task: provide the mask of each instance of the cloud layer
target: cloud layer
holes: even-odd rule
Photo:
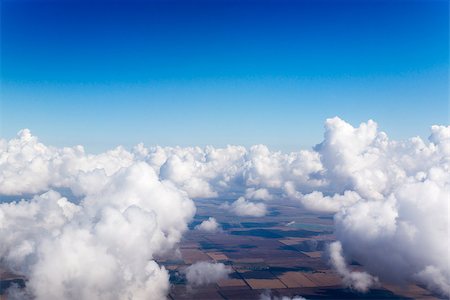
[[[449,229],[450,141],[450,127],[432,126],[428,142],[416,137],[403,141],[390,140],[386,133],[379,131],[376,122],[370,121],[354,127],[337,117],[325,121],[324,140],[312,149],[291,153],[271,152],[264,144],[251,147],[231,146],[219,149],[212,147],[198,148],[160,147],[146,148],[141,144],[129,151],[120,147],[98,155],[86,154],[82,147],[56,148],[43,145],[27,130],[22,130],[14,140],[0,140],[0,195],[29,195],[26,201],[0,205],[0,232],[3,243],[0,247],[1,257],[12,269],[30,274],[52,268],[52,259],[45,254],[46,249],[59,249],[62,258],[73,249],[65,249],[67,241],[74,240],[82,247],[77,250],[99,257],[105,267],[98,270],[106,273],[118,267],[127,278],[111,278],[92,290],[115,286],[119,295],[150,285],[148,274],[167,283],[167,273],[152,262],[152,257],[173,247],[180,238],[195,210],[190,198],[224,197],[238,199],[226,207],[238,215],[263,216],[266,212],[264,201],[287,199],[298,201],[307,209],[318,212],[335,214],[335,230],[339,245],[334,252],[335,266],[352,287],[358,282],[346,279],[355,277],[349,269],[345,269],[345,260],[358,260],[369,276],[395,282],[416,281],[443,295],[450,295]],[[66,199],[52,190],[69,189],[82,200],[78,202]],[[65,274],[82,274],[83,270],[72,270],[69,264],[58,274],[48,273],[49,279]],[[45,282],[30,280],[30,288],[36,295]],[[149,261],[148,271],[133,269],[138,262]],[[83,282],[75,276],[72,281],[75,287]],[[132,238],[126,243],[118,243],[129,234]],[[127,256],[133,251],[138,252],[132,260]],[[167,285],[159,284],[163,294]],[[94,277],[88,281],[95,285]],[[137,247],[141,243],[149,247]]]

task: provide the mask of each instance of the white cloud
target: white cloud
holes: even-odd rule
[[[387,280],[418,281],[431,287],[435,286],[434,290],[446,295],[450,294],[449,284],[450,272],[448,250],[450,246],[449,241],[448,198],[449,192],[448,183],[442,185],[438,182],[427,180],[424,181],[407,183],[399,186],[395,192],[389,195],[386,199],[373,201],[368,200],[359,202],[354,205],[343,210],[336,215],[336,235],[341,242],[346,254],[360,263],[372,274]],[[417,245],[421,245],[420,249]]]
[[[195,229],[206,232],[210,232],[212,233],[216,232],[220,230],[220,226],[216,219],[212,217],[209,217],[208,219],[204,221],[200,224],[195,227]]]
[[[297,153],[283,154],[279,152],[271,152],[265,145],[257,145],[247,149],[240,146],[231,146],[221,149],[210,147],[202,148],[156,147],[144,152],[140,147],[140,153],[146,153],[144,159],[155,168],[156,172],[160,174],[160,178],[170,180],[187,192],[192,198],[201,197],[205,198],[223,196],[245,195],[248,199],[269,200],[273,199],[273,192],[282,193],[285,181],[292,182],[295,186],[305,188],[308,192],[323,184],[322,180],[313,175],[323,169],[317,152],[304,150]]]
[[[377,123],[370,121],[355,128],[338,118],[327,119],[324,142],[315,147],[324,169],[317,174],[324,184],[311,193],[305,193],[303,189],[293,182],[286,182],[283,189],[289,198],[297,199],[308,209],[318,212],[334,212],[337,238],[342,246],[342,251],[345,256],[360,263],[367,272],[385,281],[400,282],[419,282],[436,292],[446,296],[450,295],[450,259],[448,253],[450,246],[449,226],[450,162],[450,127],[434,126],[428,143],[417,137],[404,141],[390,141],[386,134],[377,130]],[[346,272],[341,269],[344,279],[354,285],[353,280],[370,282],[369,276],[362,273]],[[324,192],[333,195],[324,197]]]
[[[351,205],[344,204],[335,217],[336,237],[341,242],[344,256],[359,262],[367,272],[386,281],[418,281],[426,285],[431,289],[443,295],[450,295],[450,259],[448,253],[450,246],[448,213],[449,209],[450,177],[449,167],[450,157],[448,151],[449,140],[447,132],[449,127],[434,127],[430,139],[431,143],[427,144],[419,138],[414,138],[404,142],[389,141],[385,134],[362,130],[356,135],[356,129],[346,137],[347,142],[340,147],[346,149],[354,146],[352,141],[358,141],[357,151],[353,150],[339,156],[341,160],[335,162],[332,178],[342,171],[340,181],[335,179],[334,184],[340,183],[363,197]],[[343,149],[337,148],[329,157],[338,157],[337,153],[343,153]],[[359,128],[375,127],[373,122]],[[339,132],[332,132],[333,136],[344,136]],[[362,132],[366,132],[368,137],[364,138]],[[346,161],[342,161],[342,156],[346,156]],[[329,141],[323,144],[333,144]]]
[[[186,268],[185,272],[187,281],[189,286],[194,287],[211,284],[219,281],[228,278],[228,275],[232,272],[231,268],[227,267],[222,263],[212,263],[201,261],[202,262],[197,262]]]
[[[356,192],[352,191],[345,191],[343,195],[336,194],[332,196],[324,196],[322,192],[315,191],[311,193],[306,195],[298,195],[299,199],[303,206],[308,209],[313,211],[327,213],[335,213],[339,211],[343,208],[351,205],[362,199]]]
[[[173,148],[156,148],[157,156],[153,153],[149,154],[147,158],[150,164],[154,165],[159,170],[161,178],[170,180],[186,191],[192,197],[201,197],[208,198],[218,196],[219,192],[228,192],[231,187],[235,184],[236,178],[242,171],[245,161],[246,148],[238,146],[228,146],[227,148],[221,149],[216,149],[212,147],[207,147],[203,149],[197,147],[193,148],[181,148],[177,147]]]
[[[0,194],[7,195],[33,194],[45,191],[51,188],[68,187],[78,194],[84,194],[91,191],[86,189],[95,188],[99,185],[91,183],[95,176],[99,180],[104,179],[105,175],[110,176],[122,168],[130,166],[133,162],[135,156],[121,147],[96,155],[85,154],[83,146],[78,146],[71,148],[56,148],[46,146],[38,141],[37,137],[31,135],[27,128],[18,133],[17,138],[9,141],[0,140]]]
[[[264,200],[266,201],[274,199],[274,196],[270,194],[270,192],[265,188],[256,189],[254,188],[250,188],[246,190],[245,194],[245,198],[250,199],[260,200]]]
[[[342,247],[340,242],[332,242],[329,247],[330,261],[332,265],[336,270],[338,274],[342,276],[344,284],[360,292],[366,292],[373,286],[378,284],[378,278],[372,276],[366,272],[354,271],[349,270],[342,253]]]
[[[442,271],[434,266],[429,265],[421,271],[416,274],[416,277],[422,282],[431,290],[435,290],[444,295],[448,295],[450,290],[450,285],[447,278],[445,276]]]
[[[239,216],[244,216],[261,217],[266,215],[267,213],[267,209],[265,204],[260,202],[259,203],[247,201],[244,197],[240,197],[235,201],[231,204],[231,205],[227,203],[222,205],[222,208],[230,211],[236,215]]]
[[[72,203],[53,190],[35,197],[30,200],[0,204],[0,251],[1,263],[9,269],[27,277],[26,294],[35,299],[141,299],[145,298],[160,299],[165,297],[169,288],[169,278],[166,270],[158,266],[153,259],[155,254],[162,255],[178,242],[195,212],[194,204],[185,194],[169,182],[161,182],[151,167],[142,161],[119,170],[109,177],[103,171],[104,178],[94,192],[87,194],[79,204]]]

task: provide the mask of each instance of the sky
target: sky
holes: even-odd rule
[[[449,2],[433,0],[411,1],[342,1],[338,0],[298,1],[228,1],[222,0],[200,1],[49,1],[1,0],[1,86],[0,137],[11,138],[22,128],[28,128],[47,144],[58,146],[83,144],[88,151],[97,152],[119,145],[130,147],[140,142],[148,145],[213,146],[265,144],[274,150],[291,151],[313,146],[322,140],[323,125],[326,118],[338,116],[354,125],[372,118],[395,140],[420,135],[427,138],[431,124],[449,124]]]

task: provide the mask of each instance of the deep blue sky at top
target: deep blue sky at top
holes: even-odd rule
[[[220,1],[77,1],[1,0],[1,137],[10,138],[21,128],[29,128],[45,142],[56,146],[82,144],[90,151],[99,151],[120,144],[131,146],[139,142],[149,145],[215,145],[264,143],[275,149],[288,151],[311,146],[321,141],[325,118],[337,115],[355,125],[372,118],[393,138],[406,138],[417,135],[427,136],[430,124],[448,124],[449,2],[444,0],[342,1],[337,0],[285,1]]]

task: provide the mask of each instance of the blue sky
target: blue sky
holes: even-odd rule
[[[221,0],[199,1],[44,1],[2,0],[1,11],[1,137],[10,138],[21,128],[29,128],[45,142],[56,146],[82,144],[90,151],[96,152],[121,144],[128,147],[140,142],[150,145],[186,145],[267,144],[272,148],[289,151],[312,146],[322,140],[324,118],[337,115],[355,125],[372,118],[393,138],[406,138],[417,135],[427,136],[431,124],[448,124],[449,62],[449,1],[424,0],[420,1],[341,1],[337,0],[299,1],[229,1]]]

